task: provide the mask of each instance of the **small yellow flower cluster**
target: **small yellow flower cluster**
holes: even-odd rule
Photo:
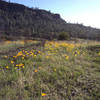
[[[36,70],[35,68],[34,72],[38,72],[37,68]]]
[[[11,64],[14,64],[14,61],[11,61]]]
[[[64,59],[68,61],[71,57],[71,56],[75,56],[75,57],[79,55],[80,55],[80,51],[77,49],[75,49],[81,45],[77,44],[79,45],[70,43],[62,42],[57,42],[59,41],[55,42],[53,41],[51,42],[48,41],[45,43],[44,50],[43,52],[39,50],[33,50],[35,49],[27,50],[23,50],[19,51],[16,55],[12,55],[14,56],[12,57],[10,63],[14,66],[18,68],[24,68],[25,64],[24,66],[25,62],[23,65],[23,62],[27,59],[31,57],[33,59],[37,59],[39,56],[39,58],[44,57],[48,60],[51,60],[49,59],[53,58],[52,61],[54,61],[54,58],[52,57],[59,55],[59,53],[63,56],[64,54]],[[35,68],[34,72],[38,72],[37,68],[36,70]],[[3,57],[6,58],[8,58],[8,56]],[[19,62],[16,61],[18,60]],[[55,70],[56,72],[56,69]]]
[[[98,54],[100,57],[100,52]]]
[[[20,51],[10,59],[13,59],[9,62],[14,66],[15,66],[15,69],[20,68],[24,68],[25,66],[22,62],[25,60],[23,59],[28,59],[26,58],[31,57],[36,58],[38,54],[41,54],[41,51],[40,50],[36,50],[38,51],[31,49],[33,50],[22,50]],[[19,61],[19,65],[17,61],[19,58],[20,63]],[[6,59],[8,56],[5,56]],[[6,68],[8,68],[7,65]],[[37,70],[34,71],[37,72]]]
[[[64,54],[66,60],[70,59],[69,58],[69,53],[75,56],[76,57],[78,55],[80,55],[80,51],[79,50],[75,50],[75,48],[79,47],[81,45],[77,44],[79,45],[70,43],[62,42],[49,42],[47,41],[45,45],[45,50],[48,51],[48,55],[46,55],[47,60],[48,59],[50,55],[56,54],[63,48],[67,49],[66,50],[65,56]]]
[[[48,95],[45,93],[40,94],[43,96],[44,96]]]
[[[20,63],[21,64],[16,64],[16,67],[20,68],[24,68],[24,64]]]
[[[10,67],[6,66],[6,70],[7,69]]]
[[[24,50],[20,51],[16,54],[18,55],[13,56],[13,58],[21,57],[23,61],[25,58],[26,57],[31,56],[36,57],[38,53],[39,55],[40,51],[32,50],[30,51]]]
[[[80,55],[80,51],[78,50],[77,50],[73,52],[73,54],[75,57],[79,55]]]
[[[69,58],[69,56],[64,57],[66,58],[67,61]]]

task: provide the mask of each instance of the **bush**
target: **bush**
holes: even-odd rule
[[[66,32],[61,32],[58,37],[58,40],[69,40],[70,38],[69,34]]]

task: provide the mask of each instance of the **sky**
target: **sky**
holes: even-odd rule
[[[91,26],[96,28],[100,28],[100,21],[99,23],[100,19],[100,0],[11,0],[11,2],[15,2],[18,3],[23,4],[30,7],[37,7],[41,9],[49,10],[53,13],[59,13],[63,19],[67,22],[74,23],[80,23],[87,26]]]

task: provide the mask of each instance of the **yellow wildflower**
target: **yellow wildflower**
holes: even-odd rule
[[[24,66],[21,67],[24,68]]]
[[[14,61],[11,61],[11,64],[14,64]]]
[[[6,66],[7,69],[10,67]]]
[[[41,53],[39,50],[38,53]]]
[[[17,56],[13,56],[13,58],[17,58]]]
[[[16,64],[16,67],[20,67],[24,68],[24,64],[20,63],[21,64]]]
[[[25,65],[21,63],[20,65],[19,63],[19,67],[21,67]]]
[[[25,55],[22,56],[25,57]]]
[[[64,57],[66,58],[67,61],[69,58],[69,56]]]
[[[23,54],[21,50],[20,52],[18,52],[17,56],[22,56]]]
[[[49,57],[50,56],[46,56],[47,60]]]
[[[24,60],[24,57],[21,58]]]
[[[100,57],[100,52],[98,54]]]
[[[43,93],[40,95],[45,96],[46,96],[46,93]]]
[[[56,73],[56,68],[54,70]]]
[[[19,66],[17,63],[16,66]]]
[[[35,68],[34,72],[38,72],[37,68],[36,70]]]
[[[77,55],[78,54],[75,54],[75,58]]]
[[[36,55],[33,56],[36,57]]]

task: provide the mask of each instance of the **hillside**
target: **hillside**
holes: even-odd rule
[[[36,8],[30,8],[20,4],[14,3],[9,3],[2,0],[0,0],[0,36],[3,37],[5,36],[7,38],[12,36],[12,37],[16,36],[17,37],[21,36],[28,37],[38,37],[42,38],[51,39],[57,38],[60,32],[66,32],[66,34],[68,34],[72,37],[76,37],[88,39],[100,39],[100,30],[98,29],[93,28],[89,27],[86,27],[80,24],[73,24],[65,22],[60,16],[59,14],[55,14],[48,11]]]

